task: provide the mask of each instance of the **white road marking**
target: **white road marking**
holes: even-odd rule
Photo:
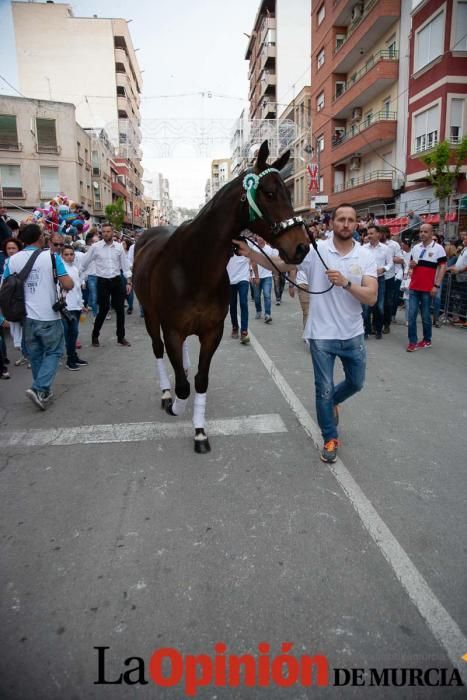
[[[398,541],[384,522],[345,466],[339,457],[335,463],[326,465],[330,470],[356,511],[366,529],[394,572],[397,578],[424,619],[436,639],[445,650],[454,667],[458,669],[464,683],[467,683],[467,665],[461,658],[467,647],[467,639],[457,624],[432,591],[423,577]],[[249,331],[251,344],[307,434],[311,437],[316,447],[321,447],[322,439],[319,428],[285,379],[251,331]]]
[[[97,425],[43,429],[38,429],[10,432],[0,432],[0,448],[15,447],[50,446],[58,446],[78,444],[86,444],[128,442],[134,442],[172,438],[194,437],[194,429],[192,423],[187,421],[179,421],[175,420],[169,423],[154,423],[156,422]],[[230,436],[254,434],[271,434],[287,432],[287,428],[278,414],[261,414],[213,420],[209,421],[208,430],[208,436]]]

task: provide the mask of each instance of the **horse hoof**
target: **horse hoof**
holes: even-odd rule
[[[200,454],[205,454],[210,452],[211,450],[210,444],[208,439],[207,437],[201,440],[196,440],[195,438],[194,445],[195,453]]]
[[[166,398],[161,400],[161,408],[164,410],[166,410],[171,407],[173,402],[172,398]]]

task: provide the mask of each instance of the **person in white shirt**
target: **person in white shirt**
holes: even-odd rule
[[[66,271],[73,281],[74,285],[73,289],[67,292],[65,296],[68,311],[69,311],[71,318],[62,318],[67,356],[66,369],[73,371],[77,371],[83,366],[87,366],[88,362],[77,355],[76,348],[76,344],[79,332],[79,324],[83,303],[79,270],[75,262],[76,258],[76,253],[71,245],[65,245],[62,253],[62,257]]]
[[[263,294],[264,300],[264,321],[267,325],[272,322],[271,309],[272,279],[272,272],[259,264],[257,267],[258,274],[258,278],[257,282],[254,286],[254,297],[256,312],[256,319],[261,319],[262,313],[261,294]],[[278,251],[269,246],[261,236],[256,236],[255,240],[265,254],[271,256],[278,256]]]
[[[391,253],[392,263],[391,268],[384,273],[385,281],[384,314],[383,323],[383,334],[390,333],[390,326],[397,309],[400,285],[402,274],[401,265],[403,262],[401,248],[398,242],[391,238],[389,228],[380,226],[380,230],[381,242],[387,245]],[[395,298],[397,292],[397,300]]]
[[[64,348],[64,336],[60,313],[53,308],[57,300],[57,285],[67,292],[73,288],[74,282],[67,273],[61,258],[51,250],[43,250],[45,239],[42,229],[36,224],[29,224],[22,230],[21,239],[25,246],[23,250],[8,258],[2,278],[7,279],[9,275],[20,272],[33,254],[37,255],[30,273],[24,284],[26,315],[24,323],[24,336],[26,352],[31,365],[33,381],[30,389],[26,390],[27,397],[42,410],[46,409],[53,395],[52,386]],[[56,269],[58,284],[54,282],[54,265]]]
[[[304,336],[309,342],[315,377],[317,419],[324,439],[324,444],[320,454],[322,461],[332,463],[337,460],[338,441],[338,405],[363,388],[366,364],[366,351],[363,335],[362,304],[373,306],[377,297],[376,264],[371,252],[357,243],[352,236],[357,224],[357,216],[354,206],[343,204],[334,211],[332,222],[333,228],[333,238],[316,242],[325,267],[313,248],[299,267],[306,273],[309,290],[313,292],[324,292],[313,297],[313,313],[308,316]],[[260,253],[252,251],[245,243],[234,241],[239,247],[240,252],[266,267],[273,267]],[[333,377],[336,358],[341,359],[346,378],[335,387]],[[272,259],[281,271],[295,270],[295,266],[286,264],[279,258]]]
[[[376,303],[370,308],[365,304],[363,308],[363,313],[365,328],[365,339],[371,334],[371,315],[373,315],[374,320],[375,338],[379,340],[382,336],[384,313],[385,281],[385,273],[390,270],[393,265],[392,253],[388,246],[381,242],[380,237],[380,228],[373,224],[368,227],[368,232],[367,236],[368,240],[362,247],[370,251],[374,258],[377,266],[378,284],[378,294]]]
[[[125,337],[125,320],[124,307],[125,293],[130,294],[132,287],[131,276],[126,253],[121,243],[114,241],[114,233],[112,225],[105,222],[102,226],[102,240],[92,245],[82,260],[81,269],[82,274],[87,270],[89,264],[94,260],[97,278],[97,301],[99,308],[95,321],[92,334],[92,343],[93,347],[99,347],[99,334],[110,307],[110,301],[115,310],[117,319],[116,331],[118,345],[127,346],[131,345]],[[120,271],[122,271],[127,280],[126,290],[122,287]]]
[[[93,260],[88,264],[85,272],[82,272],[82,265],[83,257],[80,261],[80,273],[85,284],[85,306],[91,308],[95,320],[98,312],[97,297],[97,279],[95,267],[95,261]],[[99,241],[99,238],[96,232],[89,232],[86,237],[86,250],[89,250],[91,246]]]
[[[248,258],[241,254],[238,255],[234,254],[230,259],[227,266],[227,271],[230,283],[230,314],[232,326],[231,338],[239,338],[239,330],[237,310],[237,298],[239,299],[240,305],[240,342],[245,345],[250,344],[250,339],[248,333],[248,294],[250,275],[250,264]],[[256,269],[255,272],[255,278],[259,277]],[[250,235],[250,231],[246,231],[246,235]],[[249,244],[246,244],[247,249]]]

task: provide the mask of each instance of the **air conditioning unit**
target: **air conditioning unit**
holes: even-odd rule
[[[362,118],[362,108],[360,107],[355,107],[352,111],[352,121],[360,121]]]
[[[353,171],[359,170],[361,166],[361,157],[357,156],[355,156],[350,159],[350,170]]]
[[[363,5],[362,3],[358,3],[352,8],[351,19],[352,23],[356,21],[362,16],[363,12]]]
[[[336,143],[340,141],[344,136],[345,134],[345,128],[343,127],[336,127],[334,131],[334,140]]]

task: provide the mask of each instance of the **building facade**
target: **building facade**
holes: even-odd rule
[[[211,162],[211,196],[217,193],[231,178],[231,158],[227,159],[216,159]]]
[[[412,208],[422,208],[428,211],[438,211],[438,203],[427,180],[427,169],[419,157],[427,153],[441,141],[447,140],[454,150],[467,133],[467,2],[463,0],[427,0],[417,3],[412,12],[412,30],[410,38],[410,72],[407,135],[407,180],[404,194],[402,211]],[[467,193],[466,175],[467,164],[461,168],[462,174],[456,188],[459,199]]]
[[[250,118],[257,120],[278,118],[296,94],[298,94],[304,85],[309,84],[309,72],[307,68],[310,52],[311,41],[310,24],[311,0],[261,0],[249,41],[245,57],[249,62],[249,82]]]
[[[93,148],[97,148],[97,139],[76,123],[74,105],[55,101],[30,99],[11,96],[0,96],[0,194],[13,215],[14,208],[18,207],[29,212],[62,192],[71,200],[80,204],[92,214],[100,214],[95,208],[96,203],[93,193]],[[102,147],[100,168],[110,176],[110,152]]]
[[[91,17],[75,17],[70,5],[59,3],[34,3],[12,2],[12,9],[16,46],[16,57],[20,91],[28,97],[51,100],[62,100],[76,104],[76,120],[85,128],[98,128],[106,130],[120,157],[130,161],[135,184],[136,208],[143,211],[142,187],[140,113],[141,75],[126,20]]]
[[[383,214],[394,202],[394,191],[403,185],[405,166],[403,151],[397,148],[398,134],[403,137],[405,114],[398,121],[398,110],[404,108],[399,89],[400,73],[408,72],[407,61],[399,61],[401,46],[408,28],[407,19],[410,8],[408,0],[369,0],[363,3],[352,0],[324,0],[313,5],[312,22],[312,88],[311,92],[314,144],[319,164],[319,176],[316,194],[327,196],[329,209],[344,200],[363,210],[379,205]]]
[[[310,210],[310,176],[308,168],[312,163],[314,155],[312,141],[311,96],[311,87],[306,85],[283,112],[281,117],[281,121],[289,120],[296,125],[296,136],[291,147],[291,156],[288,163],[285,167],[282,174],[289,192],[296,213],[302,213]]]

